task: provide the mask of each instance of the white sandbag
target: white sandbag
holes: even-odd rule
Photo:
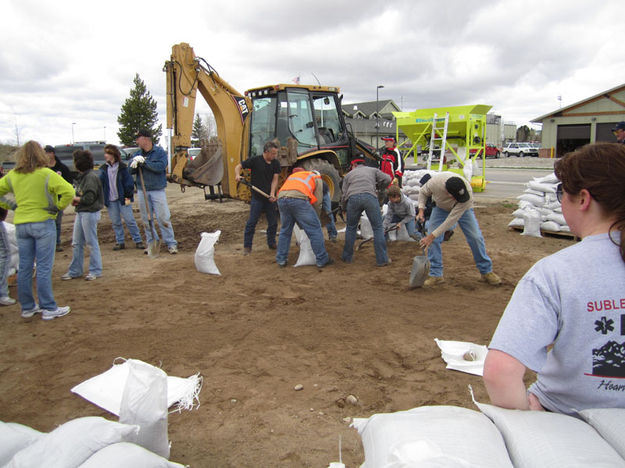
[[[525,193],[539,196],[543,197],[545,194],[545,192],[543,191],[534,190],[529,188],[526,188],[523,193]]]
[[[533,205],[539,207],[539,206],[543,206],[545,203],[545,198],[543,197],[527,193],[525,193],[517,197],[520,200],[528,201],[529,202]]]
[[[441,356],[447,365],[447,369],[455,370],[475,375],[482,376],[485,358],[488,351],[486,346],[469,342],[442,340],[435,338],[434,340],[441,351]]]
[[[165,458],[169,458],[170,452],[168,437],[167,417],[168,413],[167,398],[167,374],[160,369],[141,361],[128,359],[129,370],[121,401],[119,420],[122,424],[137,425],[141,428],[139,432],[131,441]]]
[[[526,210],[524,209],[519,208],[513,212],[512,215],[517,218],[521,218],[525,216],[526,214]]]
[[[542,222],[540,226],[542,230],[547,231],[551,231],[556,232],[560,231],[560,225],[557,223],[553,221],[544,221],[546,222]]]
[[[17,453],[5,467],[10,468],[41,468],[44,460],[46,468],[77,468],[96,452],[109,445],[130,440],[138,431],[140,427],[133,425],[127,425],[107,420],[100,417],[85,417],[68,421],[49,433],[42,436],[36,441]]]
[[[503,436],[511,460],[516,468],[562,467],[573,468],[604,467],[624,467],[625,461],[618,454],[592,427],[581,420],[564,414],[541,411],[510,410],[476,402],[481,411],[493,421]]]
[[[541,223],[542,219],[540,213],[536,210],[530,210],[528,209],[524,218],[524,229],[521,235],[524,235],[534,237],[542,237],[540,230]]]
[[[215,245],[219,238],[222,231],[218,230],[212,233],[202,232],[201,235],[201,240],[196,250],[194,258],[196,269],[200,272],[209,274],[220,275],[220,272],[214,261]]]
[[[527,187],[536,191],[543,192],[555,193],[556,191],[556,184],[543,183],[535,181],[536,180],[530,180],[527,185]]]
[[[360,233],[363,239],[368,239],[373,237],[373,230],[370,222],[365,213],[364,215],[364,212],[360,219]]]
[[[409,195],[409,198],[415,202],[418,202],[419,197],[419,193],[414,193]]]
[[[91,456],[80,468],[180,468],[184,468],[185,465],[172,462],[140,446],[131,443],[124,442],[110,445],[100,450]]]
[[[502,437],[491,421],[479,412],[464,408],[451,406],[425,406],[405,411],[386,414],[375,414],[368,418],[354,418],[351,426],[357,429],[361,437],[366,459],[360,468],[455,467],[505,468],[512,467]]]
[[[554,193],[545,193],[545,204],[550,204],[555,202],[559,203],[557,197],[558,196]]]
[[[558,224],[559,225],[567,225],[566,221],[564,217],[561,213],[557,213],[553,212],[549,214],[545,217],[546,222],[547,221],[552,221]]]
[[[9,261],[10,265],[9,268],[8,277],[16,273],[18,269],[19,265],[19,257],[15,225],[7,222],[3,221],[4,226],[7,233],[7,237],[9,242]]]
[[[305,232],[296,225],[294,229],[296,240],[299,246],[299,255],[294,267],[304,266],[311,265],[316,265],[316,258],[314,253],[309,239]]]
[[[16,423],[5,423],[0,421],[0,466],[3,466],[11,460],[16,453],[35,442],[44,434],[29,427]]]
[[[510,227],[523,227],[524,225],[524,218],[517,218],[519,217],[512,219],[508,225]]]
[[[599,433],[604,440],[606,440],[625,460],[625,409],[621,408],[600,408],[596,409],[588,409],[580,411],[579,415]]]
[[[116,416],[120,415],[121,400],[129,372],[129,365],[128,360],[117,358],[110,369],[83,382],[73,387],[70,391]],[[167,376],[167,402],[168,408],[174,406],[174,411],[189,410],[200,406],[198,397],[202,384],[202,378],[199,373],[186,378]]]
[[[555,184],[559,183],[559,179],[556,177],[555,173],[552,173],[542,177],[535,177],[533,180],[539,183]]]

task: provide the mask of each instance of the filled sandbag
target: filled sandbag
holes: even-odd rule
[[[534,237],[542,237],[540,229],[541,225],[542,218],[540,213],[536,210],[531,210],[527,209],[524,218],[524,229],[521,235],[529,236]]]
[[[311,243],[308,237],[305,232],[296,225],[294,228],[294,232],[296,237],[297,244],[299,245],[299,255],[294,267],[304,266],[311,265],[316,265],[316,258],[314,253],[312,249]]]
[[[493,421],[503,436],[511,460],[516,468],[533,468],[556,467],[578,468],[599,467],[625,467],[625,461],[590,425],[579,419],[568,415],[544,411],[534,411],[512,410],[475,402],[480,410]]]
[[[194,262],[197,270],[202,273],[220,275],[220,272],[214,261],[215,245],[219,238],[222,231],[218,230],[212,233],[202,232],[201,235],[201,239],[194,256]]]
[[[77,468],[96,452],[107,446],[115,443],[127,441],[137,434],[139,426],[122,424],[99,417],[84,417],[68,421],[15,454],[11,460],[5,467],[10,468],[41,468],[44,460],[46,468]]]
[[[27,426],[16,423],[6,423],[0,421],[0,466],[3,466],[11,460],[16,453],[35,442],[44,434]]]
[[[620,455],[625,460],[625,409],[621,408],[598,408],[596,409],[588,409],[580,411],[579,415],[599,433],[603,439],[609,443]]]
[[[140,446],[130,443],[122,442],[107,446],[94,454],[84,463],[79,468],[182,468],[186,465],[171,462],[164,458]]]
[[[354,418],[351,426],[356,428],[361,437],[366,459],[360,468],[402,468],[427,466],[434,467],[460,467],[503,468],[512,467],[501,435],[492,422],[479,412],[465,408],[450,406],[425,406],[406,411],[384,414],[375,414],[368,418]]]

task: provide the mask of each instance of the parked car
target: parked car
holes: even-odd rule
[[[55,145],[55,153],[59,160],[65,164],[72,172],[77,173],[77,172],[74,166],[73,157],[73,152],[77,150],[89,150],[93,156],[95,169],[96,168],[105,163],[104,154],[104,142],[77,142],[73,144],[61,145]]]
[[[188,151],[189,159],[192,160],[198,155],[200,154],[201,150],[201,148],[189,148]]]
[[[121,160],[126,162],[132,159],[133,155],[141,149],[138,147],[120,147],[121,159]]]
[[[486,143],[485,152],[485,158],[500,158],[501,154],[501,150],[494,144],[490,143]],[[475,149],[471,149],[470,151],[470,155],[472,156],[479,150]]]
[[[519,142],[513,142],[505,145],[502,151],[506,157],[515,156],[519,157],[530,156],[538,157],[538,149],[532,147],[529,143]]]

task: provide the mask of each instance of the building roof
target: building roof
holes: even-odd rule
[[[566,112],[598,100],[606,98],[624,107],[625,107],[625,102],[615,98],[611,95],[625,90],[625,84],[623,84],[602,92],[590,97],[565,107],[557,109],[557,110],[531,120],[531,122],[539,123],[546,119],[553,117],[560,117]]]
[[[342,107],[343,111],[346,115],[351,117],[357,112],[363,113],[365,117],[369,118],[376,113],[376,109],[379,110],[380,115],[385,114],[390,114],[394,111],[401,111],[401,109],[395,104],[393,100],[380,100],[378,101],[373,101],[354,103],[343,104]]]

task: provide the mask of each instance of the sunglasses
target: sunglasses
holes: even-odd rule
[[[556,187],[556,194],[557,200],[560,204],[562,202],[563,192],[563,188],[562,183],[558,183]]]

